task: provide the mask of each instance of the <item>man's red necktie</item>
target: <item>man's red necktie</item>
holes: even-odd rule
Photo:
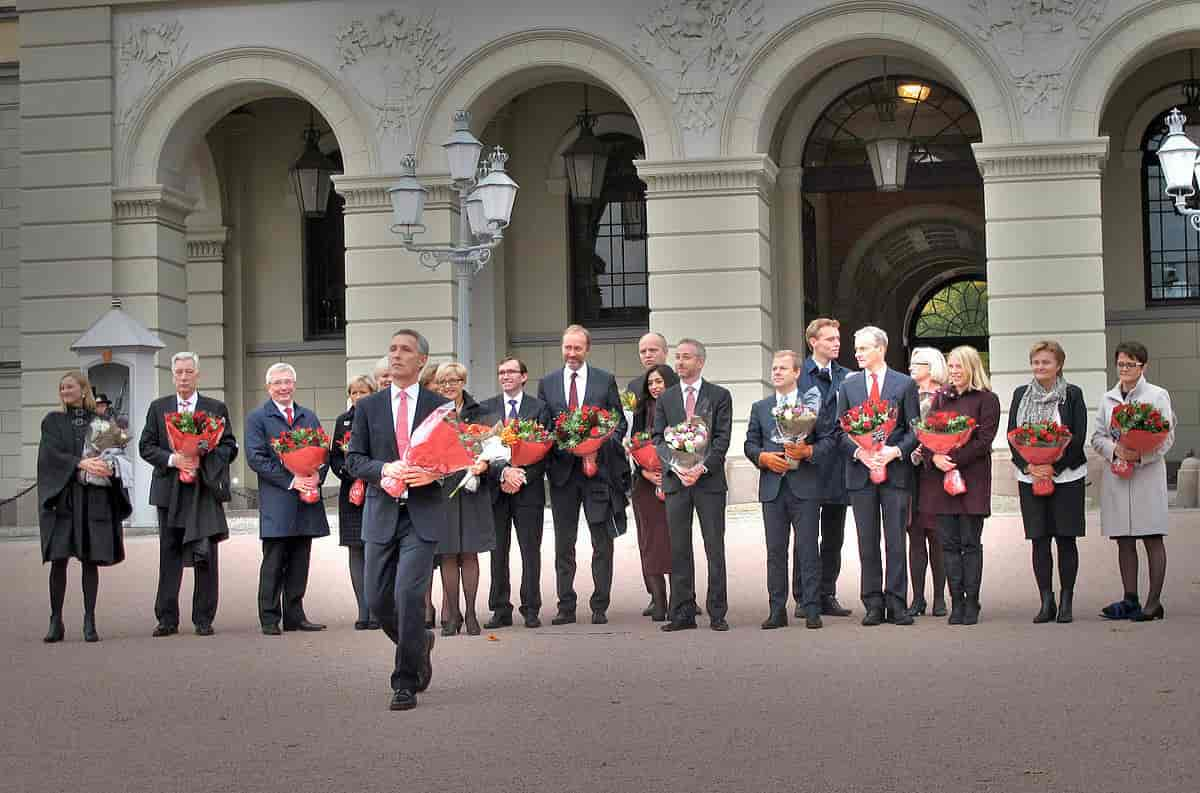
[[[285,409],[285,414],[287,422],[290,428],[293,424],[293,410],[291,406],[287,406]]]
[[[571,377],[568,405],[569,410],[573,411],[577,409],[579,405],[579,401],[577,387],[578,372],[572,372]]]
[[[870,374],[872,382],[870,392],[870,401],[880,401],[880,392],[878,380],[878,377],[875,373]]]
[[[399,459],[403,459],[405,453],[409,445],[409,432],[407,412],[407,393],[401,389],[399,399],[399,406],[397,414],[395,433]]]

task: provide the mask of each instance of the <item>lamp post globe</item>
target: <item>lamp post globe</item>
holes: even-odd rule
[[[498,231],[509,224],[518,188],[518,184],[505,173],[505,164],[509,157],[502,147],[496,146],[490,157],[491,168],[488,174],[475,188],[482,201],[483,214],[489,227]]]
[[[1168,134],[1157,150],[1157,154],[1166,186],[1164,191],[1169,195],[1178,198],[1185,198],[1195,193],[1194,176],[1199,148],[1184,132],[1186,117],[1176,107],[1166,117]]]
[[[416,161],[413,155],[409,154],[403,159],[401,177],[387,191],[392,208],[393,220],[392,231],[402,235],[411,240],[413,233],[425,230],[421,223],[424,206],[428,191],[415,177]]]
[[[470,112],[465,110],[459,110],[454,113],[454,128],[451,134],[441,146],[445,150],[452,180],[459,183],[470,181],[475,175],[483,145],[470,131]]]

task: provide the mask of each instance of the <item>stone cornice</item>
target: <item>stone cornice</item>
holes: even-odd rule
[[[719,196],[756,194],[768,202],[778,175],[778,168],[768,155],[760,154],[743,157],[711,158],[659,161],[635,160],[639,177],[646,183],[648,200],[676,197]]]
[[[189,261],[223,261],[224,255],[224,248],[228,238],[228,229],[222,226],[187,230],[187,255]]]
[[[181,231],[185,230],[186,217],[194,209],[195,201],[184,193],[163,185],[156,185],[147,187],[118,189],[113,191],[114,219],[116,223],[135,223],[158,222]]]
[[[985,180],[989,182],[1053,180],[1086,176],[1099,177],[1108,153],[1108,137],[1103,137],[1079,140],[992,145],[980,143],[972,144],[977,164]]]
[[[336,175],[332,177],[335,190],[345,198],[344,214],[374,213],[392,210],[387,191],[401,176],[397,175],[352,176]],[[446,205],[458,206],[457,195],[452,189],[448,175],[443,174],[435,175],[419,175],[418,179],[429,191],[426,200],[426,208],[442,208]]]

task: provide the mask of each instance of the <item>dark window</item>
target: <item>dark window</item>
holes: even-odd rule
[[[592,326],[649,326],[645,184],[638,179],[633,160],[643,155],[640,141],[625,135],[614,134],[598,136],[611,146],[602,198],[591,206],[568,200],[571,239],[572,321]]]
[[[345,313],[344,304],[345,282],[344,198],[332,189],[324,217],[302,219],[304,260],[303,265],[305,290],[304,323],[306,340],[344,338]],[[342,164],[341,152],[335,151],[329,155],[340,169]]]
[[[1146,298],[1148,303],[1156,304],[1188,302],[1200,302],[1200,235],[1191,229],[1187,218],[1177,213],[1172,199],[1164,193],[1164,183],[1156,152],[1166,135],[1165,116],[1168,110],[1156,117],[1146,131],[1143,142],[1142,176]],[[1182,109],[1190,119],[1200,119],[1200,108],[1186,107]],[[1197,201],[1194,196],[1188,203],[1194,207]]]
[[[938,349],[945,353],[960,345],[969,345],[979,351],[985,365],[988,366],[988,305],[986,281],[973,278],[966,278],[945,283],[930,294],[915,314],[913,321],[912,347],[924,346]]]
[[[809,321],[817,317],[819,313],[818,307],[819,269],[817,257],[816,224],[816,214],[814,206],[806,199],[802,199],[803,270],[805,320]]]

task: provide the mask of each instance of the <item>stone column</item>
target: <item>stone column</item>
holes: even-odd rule
[[[225,372],[226,368],[225,348],[224,287],[225,247],[229,232],[225,227],[188,229],[187,236],[187,311],[188,327],[187,348],[201,356],[203,390],[206,394],[222,401],[226,400]]]
[[[1094,410],[1107,388],[1101,213],[1101,171],[1108,149],[1107,137],[1049,143],[998,145],[974,144],[975,156],[984,177],[991,374],[993,387],[1002,402],[1002,429],[1006,424],[1013,389],[1029,380],[1028,348],[1037,340],[1047,338],[1059,341],[1067,353],[1067,377],[1083,390],[1088,406]],[[997,495],[1015,495],[1016,491],[1003,431],[994,444],[999,464],[995,468]]]
[[[772,208],[773,225],[776,231],[772,248],[775,278],[774,303],[775,307],[777,347],[790,348],[803,355],[807,353],[804,330],[810,318],[805,313],[805,269],[801,190],[803,170],[802,166],[791,166],[779,170],[776,193],[777,203]]]
[[[444,265],[435,272],[422,267],[416,255],[405,252],[400,246],[400,236],[391,232],[391,207],[386,191],[399,177],[391,175],[363,177],[334,176],[335,188],[345,197],[346,283],[346,337],[347,377],[371,371],[378,358],[385,354],[393,331],[408,326],[421,332],[429,340],[432,358],[447,360],[454,356],[455,322],[455,292],[452,269]],[[452,214],[447,208],[452,193],[446,185],[433,185],[427,201],[424,220],[427,229],[418,242],[447,241],[457,229],[457,207]],[[421,179],[428,187],[431,180]]]
[[[755,469],[741,455],[750,406],[764,395],[769,384],[769,365],[775,344],[770,213],[777,168],[766,154],[747,157],[637,162],[639,175],[647,184],[647,210],[650,326],[666,335],[673,345],[681,337],[696,337],[709,348],[704,377],[731,390],[734,400],[734,437],[728,454],[732,501],[754,500]]]

